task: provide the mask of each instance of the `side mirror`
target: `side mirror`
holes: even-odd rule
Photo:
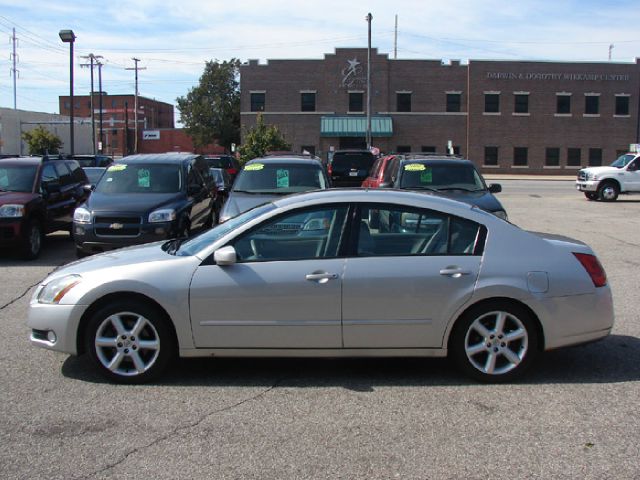
[[[502,190],[501,184],[490,184],[488,187],[489,192],[492,193],[500,193]]]
[[[83,191],[87,193],[91,193],[95,188],[95,185],[89,184],[84,184],[82,187]]]
[[[235,248],[232,246],[226,246],[219,249],[214,252],[214,260],[217,265],[222,266],[235,264],[237,260],[237,254]]]

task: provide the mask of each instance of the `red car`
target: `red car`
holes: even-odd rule
[[[381,183],[385,181],[385,172],[390,172],[388,167],[393,159],[396,158],[396,155],[386,155],[388,156],[381,157],[376,160],[371,169],[367,178],[362,182],[361,187],[368,188],[379,188]]]
[[[60,230],[71,230],[74,209],[87,198],[89,190],[85,188],[89,182],[84,172],[77,161],[65,159],[49,159],[44,157],[1,158],[0,163],[0,247],[17,247],[25,259],[33,259],[39,256],[45,234]]]

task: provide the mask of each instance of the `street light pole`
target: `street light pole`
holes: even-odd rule
[[[370,150],[372,146],[371,129],[371,28],[372,14],[368,13],[366,19],[368,23],[368,38],[367,61],[367,109],[366,113],[367,121],[366,140],[367,148]]]
[[[76,38],[73,30],[68,29],[59,31],[59,36],[63,43],[70,43],[70,154],[74,156],[74,79],[73,56],[74,43]]]
[[[104,148],[103,139],[103,99],[102,84],[101,69],[103,64],[99,60],[97,64],[98,64],[99,91],[99,111],[100,109],[99,116],[99,153],[103,153]]]

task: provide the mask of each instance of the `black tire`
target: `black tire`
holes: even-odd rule
[[[598,197],[601,201],[610,202],[617,200],[620,191],[617,182],[607,181],[599,185],[597,193],[598,193]]]
[[[44,235],[41,222],[35,219],[30,219],[26,224],[23,241],[21,248],[22,257],[27,260],[32,260],[38,258],[41,252],[44,239]]]
[[[538,353],[538,337],[535,321],[527,310],[521,306],[505,301],[496,301],[478,305],[465,312],[456,322],[449,341],[449,355],[463,373],[476,380],[486,383],[500,383],[509,382],[521,376],[534,361]]]
[[[163,373],[175,357],[176,345],[165,314],[156,307],[139,301],[128,301],[124,300],[111,303],[95,312],[89,320],[86,331],[85,346],[91,360],[103,376],[116,383],[135,384],[145,383],[158,377]],[[143,328],[134,328],[137,324]]]
[[[599,197],[597,192],[584,192],[585,197],[589,200],[591,201],[598,200]]]

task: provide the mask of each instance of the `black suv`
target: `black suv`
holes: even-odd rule
[[[225,170],[229,176],[232,183],[239,172],[241,168],[239,161],[231,155],[213,155],[211,156],[206,156],[205,159],[209,165],[210,168],[221,168]]]
[[[491,184],[487,186],[482,176],[471,161],[454,156],[421,154],[406,154],[397,156],[389,165],[388,180],[380,184],[381,188],[389,187],[401,189],[424,191],[444,196],[476,206],[506,220],[507,216],[505,209],[493,194],[502,191],[501,184]]]
[[[77,155],[66,157],[75,160],[79,163],[81,167],[106,167],[114,162],[113,158],[107,155],[98,154],[96,155]]]
[[[371,168],[376,158],[369,150],[337,150],[333,155],[328,167],[328,172],[334,187],[359,187],[368,176]]]
[[[168,153],[164,154],[142,154],[126,157],[108,167],[85,204],[76,209],[73,219],[76,247],[78,256],[126,246],[171,238],[188,236],[192,228],[199,226],[209,227],[217,221],[216,200],[216,186],[210,174],[207,162],[200,155]]]
[[[41,252],[43,235],[60,230],[71,230],[73,213],[76,206],[85,201],[88,195],[88,190],[84,188],[89,182],[84,172],[78,163],[73,160],[52,159],[46,157],[21,157],[0,159],[0,247],[19,247],[24,258],[29,259],[37,258]]]

